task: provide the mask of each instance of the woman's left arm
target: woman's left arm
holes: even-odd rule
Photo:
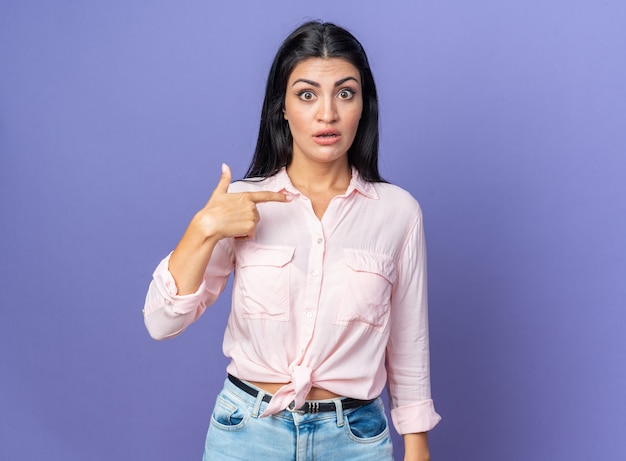
[[[387,377],[391,408],[391,415],[396,431],[404,436],[405,454],[405,461],[422,461],[430,459],[427,432],[439,422],[440,416],[435,412],[430,389],[430,369],[428,319],[427,273],[426,249],[421,209],[415,204],[414,218],[400,254],[396,283],[392,295],[392,311],[389,341],[387,347]]]
[[[428,432],[422,432],[420,433],[411,433],[403,435],[405,450],[404,461],[430,461],[430,454],[428,444]]]

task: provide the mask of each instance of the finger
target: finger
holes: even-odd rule
[[[223,193],[227,193],[232,178],[232,174],[229,166],[224,163],[222,165],[222,173],[220,179],[214,192]]]
[[[294,199],[291,195],[284,193],[280,192],[262,191],[256,192],[250,192],[246,195],[251,201],[255,203],[274,202],[289,202]]]

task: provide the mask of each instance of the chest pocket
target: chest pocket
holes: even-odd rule
[[[234,286],[236,303],[234,307],[246,318],[265,319],[270,319],[278,321],[289,321],[289,302],[290,294],[289,290],[290,282],[291,263],[294,253],[294,248],[284,247],[263,246],[255,242],[243,242],[237,253],[237,267]]]
[[[360,322],[380,331],[384,329],[389,319],[391,302],[391,294],[397,275],[396,267],[392,258],[380,254],[351,249],[344,249],[344,258],[345,264],[344,271],[342,296],[335,317],[335,324],[348,324],[354,322]]]

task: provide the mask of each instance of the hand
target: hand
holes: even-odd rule
[[[257,204],[265,202],[288,202],[292,197],[284,193],[265,191],[237,193],[229,193],[228,189],[232,175],[229,167],[225,163],[222,167],[222,175],[208,202],[192,219],[183,236],[170,257],[169,264],[169,270],[175,281],[178,295],[194,293],[200,285],[215,246],[219,240],[229,237],[244,238],[253,238],[260,218],[257,208]]]
[[[232,176],[229,166],[223,163],[221,178],[204,208],[197,213],[189,227],[195,224],[205,238],[214,238],[218,240],[229,237],[253,238],[260,218],[256,205],[265,202],[288,202],[292,197],[284,193],[267,191],[235,193],[229,193],[228,189]]]

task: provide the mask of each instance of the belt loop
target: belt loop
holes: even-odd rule
[[[343,427],[344,425],[344,414],[341,399],[336,398],[338,399],[332,399],[335,404],[336,413],[337,419],[337,426],[339,427]]]
[[[257,418],[261,414],[260,409],[261,405],[263,402],[263,398],[266,394],[263,390],[259,390],[259,391],[256,397],[254,405],[252,411],[252,417]]]

